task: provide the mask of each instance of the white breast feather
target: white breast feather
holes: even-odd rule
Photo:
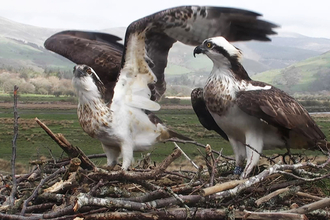
[[[76,77],[73,77],[72,82],[78,94],[80,104],[82,104],[89,103],[91,99],[92,100],[96,99],[101,98],[100,92],[99,92],[97,87],[94,83],[92,78],[90,77],[85,77],[81,79],[78,80]]]

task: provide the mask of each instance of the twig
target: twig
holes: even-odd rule
[[[304,162],[302,163],[290,165],[286,164],[281,165],[277,164],[274,165],[268,169],[263,171],[259,174],[255,176],[251,177],[245,182],[232,189],[215,194],[214,198],[219,199],[221,199],[229,197],[237,194],[244,189],[245,189],[253,185],[262,181],[267,177],[275,173],[279,173],[283,171],[284,170],[292,170],[300,168],[306,166],[318,166],[314,164],[309,162]]]
[[[65,168],[63,167],[59,169],[50,175],[40,181],[39,185],[37,186],[30,197],[24,201],[23,206],[21,211],[21,215],[24,216],[27,206],[28,203],[37,196],[38,192],[39,189],[50,179],[54,177],[58,174],[65,171]]]
[[[143,203],[111,198],[98,198],[92,197],[85,193],[80,193],[77,197],[76,203],[74,207],[75,212],[79,210],[83,206],[101,206],[111,208],[124,208],[129,210],[144,211],[150,210],[158,208],[163,208],[172,205],[177,205],[182,204],[182,200],[186,204],[192,203],[192,204],[205,201],[205,199],[199,195],[177,195],[177,197],[173,197],[157,199],[150,202],[143,202]]]
[[[137,219],[152,220],[156,219],[161,220],[173,219],[182,220],[186,220],[189,216],[192,216],[192,219],[206,219],[211,220],[224,219],[228,218],[228,209],[205,209],[191,208],[188,214],[184,208],[171,208],[173,209],[160,210],[156,210],[149,213],[133,212],[110,212],[87,215],[83,216],[85,220],[111,219],[118,219],[133,220]],[[305,215],[299,214],[277,212],[273,213],[267,212],[255,212],[241,211],[235,210],[233,215],[233,219],[257,219],[280,220],[305,220],[307,219]]]
[[[11,161],[12,179],[13,183],[9,201],[11,207],[14,207],[15,197],[15,196],[17,192],[17,183],[15,167],[16,155],[16,147],[17,149],[16,143],[18,136],[18,122],[19,116],[17,110],[17,96],[18,86],[15,85],[14,88],[14,130],[14,136],[12,142],[12,157]]]
[[[173,142],[177,149],[179,149],[181,152],[192,165],[198,170],[199,167],[195,164],[193,160],[189,158],[189,156],[178,146],[176,142]]]
[[[263,203],[270,200],[272,198],[282,193],[289,191],[289,187],[285,187],[287,188],[280,189],[273,192],[263,197],[262,197],[255,201],[255,203],[258,207],[259,206]]]
[[[309,198],[314,200],[318,200],[316,201],[321,200],[324,198],[320,197],[311,195],[307,193],[301,192],[297,192],[296,195],[303,197]]]
[[[245,214],[242,219],[258,219],[277,220],[308,220],[306,216],[303,214],[290,213],[282,212],[256,212],[244,211]]]
[[[213,155],[211,146],[209,144],[210,148],[210,154],[212,161],[211,171],[210,180],[210,186],[213,186],[214,185],[214,181],[215,173],[216,172],[215,167],[217,166],[217,162],[219,161],[215,160],[214,155]],[[220,154],[219,155],[220,157]]]
[[[206,188],[200,191],[202,196],[206,196],[219,192],[226,190],[231,189],[235,187],[239,184],[243,183],[247,181],[247,179],[242,179],[244,180],[235,180],[219,184],[217,184],[214,186]]]
[[[285,211],[287,213],[292,213],[305,214],[318,209],[324,209],[326,207],[330,206],[330,198],[324,198],[324,199],[317,201],[313,203],[308,204],[298,208]]]
[[[183,140],[179,139],[181,140],[177,139],[168,139],[165,141],[163,142],[174,142],[188,144],[192,144],[203,148],[207,148],[207,146],[203,144],[199,143],[195,141]],[[221,156],[224,158],[228,160],[236,160],[233,158],[222,155]],[[214,153],[218,155],[219,155],[221,154],[220,153],[214,150],[212,150],[212,153]]]
[[[256,152],[256,153],[260,155],[260,157],[266,158],[267,160],[275,164],[276,163],[272,158],[268,157],[261,152],[259,152],[253,147],[248,144],[245,144],[245,146]]]
[[[302,181],[310,182],[320,180],[326,178],[330,176],[330,173],[327,174],[319,177],[313,178],[306,178],[300,177],[291,173],[283,171],[279,171],[277,172],[284,175],[288,175],[297,179],[304,180]]]

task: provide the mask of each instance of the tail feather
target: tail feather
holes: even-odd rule
[[[153,113],[149,111],[146,111],[146,113],[148,116],[150,121],[156,125],[161,127],[161,133],[159,137],[158,136],[158,141],[164,141],[172,138],[176,139],[181,140],[193,141],[193,139],[187,137],[171,130],[166,127],[163,123],[160,118],[159,118]]]

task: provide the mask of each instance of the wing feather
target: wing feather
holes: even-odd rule
[[[93,32],[75,31],[65,31],[54,34],[45,41],[44,45],[47,49],[57,53],[78,64],[85,64],[91,67],[95,70],[107,89],[106,90],[105,98],[108,102],[112,100],[113,93],[113,89],[120,71],[120,65],[124,48],[122,44],[117,42],[121,40],[121,38],[110,34]]]
[[[207,108],[203,97],[203,89],[201,88],[197,88],[193,90],[191,94],[191,98],[192,106],[200,122],[206,129],[215,131],[216,132],[226,140],[228,141],[228,137],[223,130],[219,127],[210,113]]]
[[[292,97],[280,90],[272,86],[272,88],[268,90],[254,90],[238,92],[236,101],[240,109],[250,115],[257,117],[270,124],[279,128],[287,130],[291,130],[308,138],[315,141],[318,140],[325,139],[325,135],[320,129],[304,107]],[[250,81],[258,86],[262,86],[269,85],[261,82],[256,82]]]
[[[277,27],[276,25],[258,18],[261,15],[250,11],[232,8],[201,6],[182,6],[164,10],[142,18],[130,24],[127,30],[125,38],[125,49],[121,67],[125,67],[126,57],[126,50],[130,40],[130,35],[138,33],[144,33],[145,37],[145,44],[146,50],[144,55],[152,62],[148,62],[149,66],[157,78],[157,82],[155,85],[156,100],[162,96],[166,88],[166,84],[164,78],[164,69],[166,69],[168,52],[174,43],[178,41],[188,45],[197,45],[202,43],[205,39],[216,36],[222,35],[230,41],[240,41],[253,40],[270,41],[268,35],[276,34],[272,29]]]
[[[164,10],[142,18],[130,24],[127,30],[125,38],[125,48],[118,41],[121,39],[112,35],[101,33],[78,31],[66,31],[58,33],[50,37],[45,43],[45,47],[67,58],[76,63],[83,63],[89,65],[97,72],[107,89],[107,100],[111,100],[113,95],[113,91],[120,69],[124,66],[126,59],[126,52],[129,39],[131,34],[138,33],[144,33],[145,37],[145,51],[143,55],[150,68],[157,79],[156,83],[149,83],[150,95],[151,100],[158,100],[164,93],[166,89],[166,83],[164,77],[164,70],[167,65],[167,59],[169,50],[176,41],[180,41],[185,44],[190,45],[197,45],[207,38],[222,35],[229,41],[240,41],[253,40],[270,41],[268,35],[277,34],[272,30],[278,26],[258,18],[262,15],[251,11],[232,8],[203,6],[182,6]]]

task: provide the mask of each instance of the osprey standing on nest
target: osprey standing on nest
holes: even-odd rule
[[[206,38],[221,35],[232,41],[241,41],[252,40],[269,41],[268,35],[276,33],[272,30],[277,25],[258,19],[259,14],[249,11],[231,8],[195,6],[183,6],[165,10],[143,18],[134,22],[127,28],[119,73],[114,67],[111,72],[108,64],[117,63],[116,56],[112,56],[115,39],[111,39],[99,33],[68,31],[53,35],[45,43],[45,47],[67,57],[77,63],[85,63],[92,67],[81,65],[75,67],[73,82],[78,92],[79,102],[78,113],[80,122],[85,132],[101,141],[103,148],[106,153],[108,165],[113,166],[117,161],[118,155],[123,154],[123,169],[127,169],[131,162],[134,150],[146,150],[155,142],[173,137],[166,127],[160,124],[153,116],[150,120],[151,111],[157,111],[161,107],[154,101],[159,99],[165,91],[166,85],[164,78],[164,70],[167,65],[167,58],[169,50],[176,41],[195,46],[201,43]],[[107,75],[116,76],[115,84],[108,83],[105,93],[109,100],[105,99],[109,104],[104,103],[102,84]],[[98,77],[93,69],[102,69]],[[116,52],[121,49],[116,46]],[[78,44],[69,44],[73,42]]]
[[[220,135],[229,140],[234,152],[237,166],[234,172],[236,174],[242,173],[243,178],[247,177],[259,160],[259,154],[264,149],[271,149],[275,147],[284,148],[301,148],[318,149],[326,146],[325,136],[307,112],[307,110],[294,99],[284,92],[266,83],[251,80],[244,68],[240,63],[241,51],[232,45],[224,37],[214,37],[206,40],[194,49],[194,54],[206,54],[213,62],[213,68],[207,81],[204,89],[195,89],[192,93],[192,104],[199,119],[206,128],[217,131]],[[247,160],[243,174],[242,172],[243,164],[245,159]],[[257,152],[250,148],[254,148]]]

